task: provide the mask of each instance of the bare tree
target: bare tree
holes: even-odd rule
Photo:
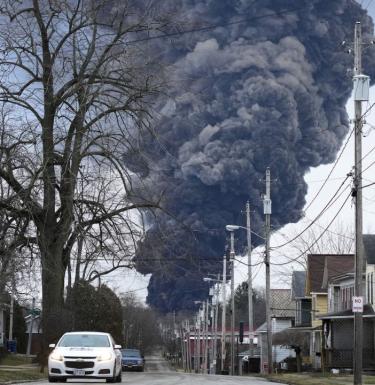
[[[282,256],[290,264],[283,264],[279,266],[275,264],[274,269],[279,279],[285,284],[290,284],[293,270],[306,270],[307,264],[307,258],[308,254],[348,254],[353,252],[354,246],[354,231],[350,226],[346,226],[340,221],[336,221],[333,226],[329,228],[318,223],[315,223],[309,227],[304,226],[289,237],[284,235],[286,246],[274,252]]]
[[[122,2],[110,12],[109,1],[34,0],[26,1],[2,1],[0,33],[0,102],[8,117],[1,127],[2,141],[0,169],[1,182],[12,191],[8,199],[1,199],[1,206],[14,217],[28,220],[25,242],[35,242],[39,249],[42,269],[43,316],[43,332],[45,344],[56,339],[60,335],[59,321],[63,307],[64,277],[77,241],[89,235],[96,240],[95,247],[107,249],[118,243],[123,227],[132,233],[128,213],[141,208],[154,208],[156,204],[139,199],[136,203],[130,203],[129,198],[132,191],[129,175],[122,163],[122,155],[148,127],[150,97],[159,91],[160,85],[155,68],[145,53],[136,46],[127,43],[135,34],[149,31],[148,11],[133,8],[129,2]],[[87,187],[84,191],[76,188],[80,176]],[[76,216],[79,209],[83,215]]]
[[[0,207],[0,290],[0,300],[7,293],[16,291],[15,285],[16,277],[25,272],[29,267],[32,262],[32,244],[27,244],[25,236],[25,232],[28,226],[30,219],[25,216],[21,216],[9,211],[5,208]],[[0,183],[0,202],[12,203],[16,205],[18,204],[12,201],[12,195],[10,191],[9,186],[5,186]]]
[[[144,354],[149,353],[161,343],[160,331],[158,326],[159,322],[157,315],[154,310],[146,307],[139,302],[133,294],[123,294],[121,298],[123,315],[123,343],[126,348],[139,348]]]

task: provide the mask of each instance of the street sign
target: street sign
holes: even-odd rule
[[[357,312],[359,313],[363,313],[363,308],[364,300],[363,296],[357,296],[359,297],[353,296],[352,299],[352,311],[353,313]]]

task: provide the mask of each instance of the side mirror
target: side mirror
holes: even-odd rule
[[[120,349],[123,347],[120,345],[115,345],[114,348],[116,349]]]
[[[56,344],[49,344],[49,348],[55,348],[56,346]]]

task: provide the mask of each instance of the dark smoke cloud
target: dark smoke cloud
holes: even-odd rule
[[[353,59],[341,46],[342,41],[352,41],[355,21],[361,20],[366,34],[372,34],[372,22],[356,2],[348,0],[169,0],[162,5],[169,12],[179,11],[185,18],[187,26],[223,25],[211,31],[186,34],[171,41],[164,39],[156,42],[165,62],[171,66],[168,96],[158,103],[160,118],[155,125],[160,139],[148,142],[148,167],[142,167],[139,158],[137,170],[155,197],[164,192],[164,206],[174,217],[160,213],[156,218],[149,218],[150,229],[137,250],[138,269],[144,273],[152,273],[147,302],[165,312],[192,307],[194,299],[203,299],[208,293],[201,279],[209,272],[220,272],[225,245],[224,225],[231,223],[243,223],[244,219],[240,213],[248,199],[255,210],[252,221],[254,230],[261,233],[263,224],[261,195],[264,191],[263,179],[266,167],[271,167],[272,178],[277,179],[272,188],[273,213],[272,224],[274,229],[300,219],[307,189],[303,177],[310,168],[333,161],[348,130],[348,119],[345,106],[352,89],[352,79],[347,70],[351,68]],[[374,50],[366,50],[366,63],[374,63]],[[244,23],[226,25],[232,21],[247,19]],[[366,72],[371,75],[372,69],[367,65]],[[254,245],[261,243],[261,239],[254,239]],[[265,19],[257,16],[273,14]],[[130,165],[132,157],[128,154],[127,159]]]

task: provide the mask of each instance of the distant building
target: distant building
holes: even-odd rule
[[[274,334],[291,327],[294,326],[295,320],[295,300],[292,299],[290,289],[271,289],[271,301],[270,301],[272,324],[272,333]],[[265,322],[255,332],[258,337],[258,344],[260,348],[261,356],[261,371],[266,373],[268,366],[268,356],[267,333],[267,326]],[[293,357],[295,354],[293,349],[279,345],[275,345],[272,353],[273,363],[279,363],[289,356]]]
[[[41,352],[42,350],[42,333],[41,316],[39,315],[34,315],[33,325],[32,330],[32,338],[30,354],[37,354]],[[31,326],[31,318],[32,316],[30,314],[25,317],[26,329],[26,333],[29,334]]]

